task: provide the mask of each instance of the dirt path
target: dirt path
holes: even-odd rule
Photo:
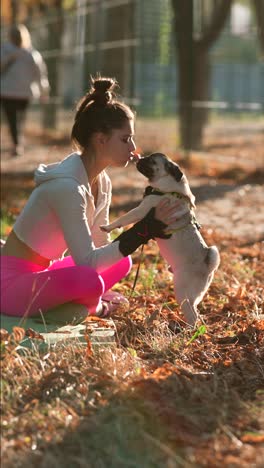
[[[264,197],[263,188],[261,184],[243,182],[235,183],[220,181],[214,178],[206,177],[196,177],[190,176],[189,178],[192,189],[196,197],[197,209],[197,217],[199,221],[204,227],[213,229],[221,233],[240,238],[240,242],[252,242],[260,239],[264,239],[264,218],[263,201]],[[111,170],[111,176],[113,183],[113,205],[118,210],[125,210],[129,209],[133,206],[141,199],[144,187],[146,182],[142,176],[138,174],[134,167],[129,168],[129,176],[121,170]],[[129,186],[132,182],[134,187]]]
[[[192,168],[185,170],[197,201],[197,216],[201,224],[223,234],[227,234],[239,239],[240,242],[251,242],[264,238],[263,181],[260,165],[260,159],[255,165],[253,160],[245,159],[241,160],[241,165],[237,157],[235,167],[241,167],[241,174],[234,173],[232,178],[232,168],[234,168],[234,159],[228,154],[226,158],[223,150],[223,155],[215,157],[209,153],[196,153],[193,160],[195,168],[199,165],[204,167],[204,175],[199,175]],[[69,151],[69,146],[60,144],[55,141],[48,140],[40,145],[35,141],[28,141],[26,154],[18,159],[10,158],[7,148],[7,138],[3,132],[2,136],[1,169],[2,176],[1,193],[2,207],[15,212],[19,212],[33,187],[33,171],[40,161],[47,164],[63,158]],[[127,169],[113,169],[109,171],[113,185],[113,207],[116,212],[125,211],[136,205],[141,198],[146,181],[132,165]],[[219,172],[225,169],[226,176],[219,177]],[[252,177],[252,167],[255,171]],[[246,168],[248,160],[250,165]]]

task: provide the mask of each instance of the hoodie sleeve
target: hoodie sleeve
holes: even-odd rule
[[[36,50],[32,50],[32,52],[31,52],[34,65],[34,80],[38,85],[39,87],[39,91],[41,96],[48,96],[49,94],[50,87],[48,77],[47,67],[40,53]]]
[[[87,218],[87,194],[84,188],[76,183],[73,179],[68,179],[62,178],[56,180],[56,183],[50,184],[48,193],[49,203],[53,210],[54,214],[61,229],[70,254],[77,265],[88,265],[100,272],[114,263],[120,260],[123,256],[120,252],[119,247],[119,243],[113,243],[96,248],[92,238],[91,230]]]
[[[108,175],[104,172],[102,178],[100,190],[100,194],[98,198],[98,206],[95,214],[94,221],[91,231],[92,231],[92,236],[94,240],[96,247],[102,246],[111,242],[111,238],[110,234],[105,232],[100,229],[100,226],[103,225],[109,224],[109,213],[112,195],[112,186],[111,181]]]

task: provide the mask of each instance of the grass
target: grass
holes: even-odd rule
[[[44,352],[17,348],[23,330],[14,330],[12,334],[1,330],[1,454],[3,468],[42,467],[151,468],[198,467],[259,468],[263,465],[264,451],[264,387],[263,262],[264,258],[263,243],[259,242],[249,246],[241,246],[238,239],[204,230],[203,234],[210,245],[218,244],[221,254],[221,264],[208,293],[200,306],[201,320],[196,330],[191,330],[184,324],[174,297],[171,276],[154,243],[145,247],[137,285],[132,295],[131,290],[140,256],[139,251],[134,254],[133,272],[115,288],[129,298],[130,305],[127,310],[118,311],[114,317],[117,333],[117,347],[94,350],[82,345],[59,345]],[[157,145],[161,151],[173,146],[176,136],[173,122],[166,122],[164,132],[157,132],[150,122],[139,127],[139,138],[151,149]],[[14,214],[7,211],[2,212],[1,237],[6,237],[14,220]],[[201,171],[201,160],[192,170]],[[13,192],[10,205],[14,204]]]
[[[140,467],[253,466],[260,467],[264,452],[263,444],[264,326],[252,312],[253,308],[261,314],[263,288],[259,263],[264,256],[259,243],[254,246],[254,257],[246,256],[244,249],[224,240],[222,267],[201,307],[203,321],[195,332],[183,325],[163,261],[158,254],[154,243],[147,248],[145,261],[135,293],[130,299],[129,310],[117,313],[115,319],[118,340],[116,348],[100,349],[91,354],[81,345],[60,346],[45,353],[29,350],[17,351],[16,330],[13,336],[2,333],[2,367],[1,382],[2,404],[2,462],[5,467],[65,466],[74,467]],[[131,275],[119,285],[119,291],[128,296],[135,272],[136,264]],[[180,321],[181,329],[174,332],[173,324]],[[151,281],[146,278],[145,271],[150,273]],[[139,262],[139,254],[135,254],[135,262]],[[231,260],[225,263],[225,255]],[[221,239],[213,239],[219,244]]]
[[[11,230],[11,228],[14,223],[14,216],[10,212],[5,210],[1,210],[1,214],[0,233],[0,238],[5,240]]]

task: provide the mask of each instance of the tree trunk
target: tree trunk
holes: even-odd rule
[[[184,5],[180,7],[177,2],[173,2],[175,13],[176,54],[176,59],[178,67],[178,90],[179,112],[181,146],[188,151],[192,146],[191,138],[192,116],[192,111],[193,89],[192,87],[193,65],[193,5],[192,0],[187,0]]]
[[[180,126],[181,144],[183,148],[187,150],[194,149],[200,149],[202,141],[203,130],[208,118],[208,109],[206,104],[209,99],[209,92],[210,72],[208,51],[197,44],[192,44],[192,50],[188,57],[184,48],[178,53],[179,79],[179,112]]]
[[[16,24],[18,22],[19,8],[18,0],[11,0],[11,22],[12,24]]]
[[[193,88],[192,115],[191,138],[193,148],[200,149],[202,143],[203,131],[208,119],[208,114],[209,110],[207,105],[210,98],[210,92],[209,88],[210,84],[210,63],[208,50],[196,43],[194,47],[193,68]]]
[[[210,68],[209,53],[210,47],[218,37],[228,16],[231,6],[232,0],[220,0],[212,6],[210,11],[202,22],[203,29],[201,30],[198,38],[195,37],[193,19],[194,21],[194,0],[172,0],[172,4],[174,11],[175,40],[176,46],[176,61],[178,65],[179,88],[178,94],[181,146],[188,151],[191,149],[200,149],[202,145],[203,130],[208,118],[208,110],[207,101],[209,100]]]
[[[264,52],[264,4],[263,0],[253,0],[253,2],[255,9],[256,15],[256,19],[258,30],[258,35],[263,54]]]
[[[184,6],[176,8],[175,28],[176,26],[177,43],[176,52],[177,56],[179,83],[178,97],[179,103],[179,116],[180,124],[181,146],[188,151],[191,149],[200,149],[202,141],[203,128],[207,120],[208,110],[205,104],[208,100],[209,86],[209,62],[208,49],[199,42],[194,40],[193,21],[193,0],[187,0]]]
[[[62,45],[63,23],[63,15],[62,0],[57,0],[54,7],[48,7],[48,19],[50,19],[47,24],[48,32],[48,40],[47,49],[50,51],[58,51],[56,55],[52,55],[47,61],[48,75],[50,86],[50,101],[45,104],[43,112],[43,128],[55,129],[57,126],[57,113],[58,107],[59,85],[60,54],[59,54]],[[55,17],[57,21],[53,21]]]

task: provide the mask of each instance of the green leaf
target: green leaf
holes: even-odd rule
[[[188,345],[194,341],[197,337],[206,333],[206,327],[205,325],[201,325],[196,331],[189,341],[188,341],[187,345]]]

